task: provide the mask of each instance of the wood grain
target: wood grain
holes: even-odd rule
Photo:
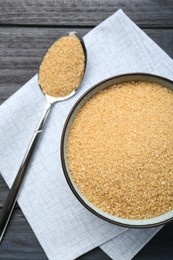
[[[61,35],[68,32],[70,28],[39,28],[17,27],[0,27],[0,55],[1,59],[0,66],[0,105],[4,101],[15,92],[27,81],[33,76],[37,73],[38,67],[42,56],[45,52],[47,47]],[[145,29],[144,31],[164,50],[173,58],[173,29]],[[70,29],[78,32],[82,37],[92,28],[80,28],[72,27]]]
[[[0,259],[3,260],[22,259],[43,260],[47,260],[47,258],[42,249],[38,241],[22,213],[18,208],[16,211],[15,209],[9,225],[6,232],[4,236],[4,238],[0,246]]]
[[[164,50],[173,58],[173,4],[172,0],[130,0],[83,0],[79,1],[75,0],[13,0],[2,0],[0,3],[0,105],[8,98],[36,73],[42,56],[49,45],[57,38],[64,33],[74,30],[78,32],[83,36],[91,29],[120,8],[124,10],[129,17],[139,26]],[[47,258],[23,214],[17,204],[11,222],[0,248],[0,260],[17,260],[21,259],[26,260],[47,260]],[[172,241],[173,239],[173,222],[163,228],[134,258],[134,260],[163,259],[172,259],[173,253]],[[110,259],[98,248],[78,258],[78,260],[106,260]],[[7,186],[0,174],[0,208],[1,208],[8,192]]]
[[[76,25],[81,27],[86,26],[95,26],[120,8],[124,10],[129,17],[140,26],[147,27],[169,27],[173,28],[173,5],[171,0],[140,0],[115,0],[79,0],[81,1],[73,0],[68,1],[62,0],[63,1],[53,0],[20,0],[16,1],[6,0],[1,0],[0,17],[0,24],[14,24],[40,26],[74,26]]]

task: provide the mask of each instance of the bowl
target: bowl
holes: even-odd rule
[[[137,228],[148,227],[152,227],[164,224],[169,222],[173,220],[173,210],[170,211],[158,216],[146,219],[132,219],[122,218],[105,212],[98,208],[93,204],[83,195],[74,181],[70,172],[68,164],[67,155],[67,140],[70,128],[73,121],[75,117],[81,108],[87,101],[89,99],[99,91],[118,83],[122,83],[132,81],[145,81],[154,83],[158,83],[172,90],[173,90],[173,82],[170,80],[157,75],[142,73],[132,73],[128,74],[125,74],[112,77],[100,82],[91,88],[84,94],[82,96],[75,104],[71,110],[66,120],[63,130],[61,140],[61,161],[64,174],[68,184],[70,188],[76,197],[80,202],[86,208],[95,215],[100,218],[111,223],[122,226],[126,227]]]

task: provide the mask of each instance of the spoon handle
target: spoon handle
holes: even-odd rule
[[[25,176],[27,171],[26,171],[33,153],[35,147],[40,135],[43,130],[44,125],[48,116],[52,106],[51,103],[47,102],[46,107],[42,115],[38,125],[31,140],[20,167],[12,186],[9,192],[3,207],[0,217],[0,242],[1,242],[6,229],[16,203],[17,197],[18,195]]]

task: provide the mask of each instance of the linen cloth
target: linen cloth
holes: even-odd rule
[[[160,228],[149,229],[151,231],[127,229],[116,226],[99,219],[83,207],[73,195],[65,180],[61,165],[60,156],[60,142],[62,129],[67,116],[72,107],[78,98],[91,86],[108,77],[123,73],[134,72],[148,72],[158,74],[173,79],[173,61],[120,10],[119,10],[86,35],[84,39],[88,55],[88,60],[86,73],[79,92],[73,97],[66,101],[58,103],[54,106],[30,164],[27,175],[18,198],[18,202],[31,227],[36,235],[48,258],[52,260],[57,259],[66,260],[75,258],[100,245],[103,250],[113,259],[131,259],[141,248]],[[45,105],[45,99],[38,85],[36,75],[11,97],[0,107],[0,172],[10,188],[38,122]],[[135,240],[139,243],[131,245]],[[143,240],[137,240],[142,236]],[[120,245],[124,244],[124,248]]]

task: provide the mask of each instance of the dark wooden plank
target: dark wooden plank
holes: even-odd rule
[[[124,10],[130,18],[132,18],[138,25],[148,27],[173,27],[173,7],[172,0],[156,0],[158,1],[144,0],[141,1],[137,0],[115,0],[117,1],[109,0],[83,0],[79,1],[73,0],[65,1],[51,0],[47,1],[37,0],[17,0],[13,1],[9,0],[2,0],[0,4],[0,24],[17,24],[39,25],[70,26],[74,25],[83,26],[94,26],[96,25],[120,8]]]
[[[92,250],[93,251],[88,252],[85,254],[75,259],[78,260],[111,260],[111,258],[98,247]]]
[[[0,208],[1,208],[5,200],[5,199],[7,196],[9,190],[7,185],[1,175],[0,173]]]
[[[173,248],[172,244],[173,238],[173,222],[169,224],[164,226],[164,227],[157,235],[153,237],[151,241],[140,251],[139,252],[133,259],[134,260],[172,260],[173,258]]]
[[[0,35],[1,39],[0,44],[0,57],[1,61],[0,64],[0,104],[4,101],[18,89],[36,73],[42,56],[49,45],[61,35],[65,33],[69,32],[69,29],[59,28],[26,28],[15,27],[17,28],[9,27],[0,27]],[[173,58],[173,29],[145,29],[144,31],[161,47]],[[70,28],[70,30],[74,30],[81,34],[82,36],[86,34],[91,28],[80,29],[75,27]]]
[[[16,259],[21,260],[19,259],[31,260],[29,259],[36,260],[47,260],[47,258],[45,254],[33,232],[27,222],[21,211],[18,208],[16,211],[15,209],[9,225],[5,234],[2,242],[0,245],[0,260],[11,260]]]

